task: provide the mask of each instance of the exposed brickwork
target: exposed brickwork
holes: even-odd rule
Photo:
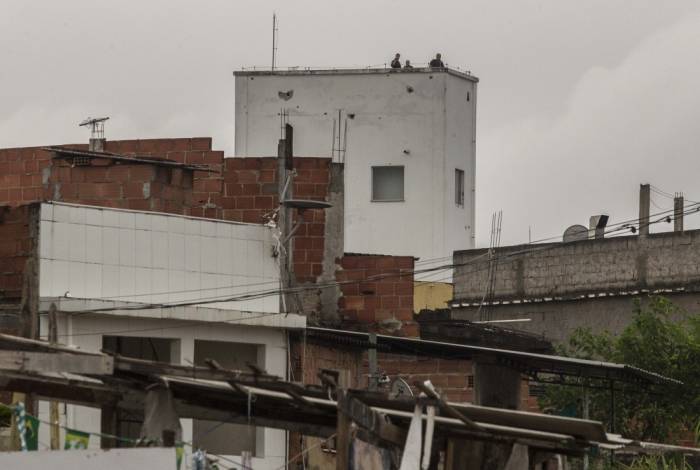
[[[52,159],[52,153],[37,147],[0,149],[0,204],[13,206],[44,200],[50,200],[143,210],[151,210],[190,215],[192,205],[199,203],[200,213],[204,203],[193,200],[192,193],[193,184],[191,172],[163,168],[156,165],[107,165],[107,161],[94,161],[90,167],[72,167],[64,162]],[[202,180],[222,180],[223,152],[211,151],[211,138],[184,138],[179,139],[162,139],[106,141],[104,151],[121,155],[163,158],[182,163],[207,164],[211,171],[195,173],[193,182],[202,185]],[[88,145],[71,144],[64,147],[86,150]]]
[[[46,199],[58,201],[128,209],[155,211],[189,215],[191,211],[192,170],[163,167],[156,164],[115,164],[107,160],[94,160],[90,166],[71,167],[69,161],[55,160],[53,166],[48,186],[45,191]]]
[[[407,336],[418,336],[418,327],[413,321],[413,278],[414,258],[404,256],[368,255],[346,254],[338,261],[339,267],[336,273],[336,280],[340,282],[353,281],[341,285],[342,296],[339,300],[339,308],[345,323],[365,330],[382,331],[381,321],[395,319],[401,322],[402,326],[396,334]]]
[[[253,223],[262,223],[266,221],[264,216],[279,206],[277,175],[278,158],[226,158],[224,162],[222,189],[218,190],[220,197],[217,209],[222,219]],[[211,192],[204,195],[198,196],[198,198],[214,197]],[[212,185],[209,190],[217,191],[216,187]]]
[[[17,205],[44,200],[50,200],[140,210],[149,210],[251,223],[264,223],[266,216],[279,206],[277,164],[277,158],[224,158],[224,152],[213,150],[211,138],[181,138],[177,139],[159,139],[106,141],[104,151],[121,155],[160,158],[187,164],[207,165],[208,170],[191,172],[160,167],[156,165],[133,164],[107,165],[108,161],[94,160],[91,166],[71,166],[63,160],[52,160],[52,154],[39,148],[0,149],[0,205]],[[304,216],[304,222],[297,231],[293,241],[293,266],[297,283],[315,282],[322,270],[324,242],[325,214],[323,210],[308,210]],[[321,200],[327,199],[330,176],[330,158],[296,158],[295,162],[297,173],[293,189],[294,198]],[[64,147],[86,150],[88,145],[72,144]]]
[[[27,261],[33,252],[35,245],[30,229],[33,207],[27,205],[19,207],[0,206],[0,301],[20,301],[22,293],[23,275]]]
[[[325,210],[305,210],[304,217],[304,222],[295,234],[293,245],[293,267],[297,282],[315,282],[317,277],[321,275],[323,262],[325,223]],[[322,158],[296,158],[295,162],[297,173],[294,188],[294,199],[327,200],[330,178],[330,159]]]
[[[414,389],[414,393],[419,393],[413,386],[414,382],[430,380],[448,401],[474,403],[474,390],[470,383],[470,376],[473,380],[472,362],[468,360],[431,358],[407,354],[396,354],[378,353],[378,369],[391,379],[402,378]],[[348,386],[352,388],[366,388],[368,384],[368,359],[365,351],[348,347],[334,347],[311,343],[304,344],[303,339],[297,339],[291,343],[291,351],[293,379],[308,384],[321,384],[318,374],[321,369],[342,370],[349,371],[350,382]],[[521,398],[521,409],[529,411],[539,411],[536,398],[528,395],[528,382],[524,379],[522,383]]]

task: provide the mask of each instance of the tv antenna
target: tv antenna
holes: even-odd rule
[[[276,14],[277,13],[273,12],[272,27],[272,63],[271,70],[274,71],[276,66],[277,39],[277,33],[278,31]]]
[[[91,139],[104,139],[104,122],[110,118],[106,117],[94,118],[89,117],[79,123],[79,127],[83,127],[90,126],[91,130]]]

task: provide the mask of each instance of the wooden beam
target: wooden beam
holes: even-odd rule
[[[0,371],[0,390],[4,390],[24,393],[33,392],[39,397],[46,399],[55,399],[78,405],[97,407],[113,404],[121,400],[125,394],[113,387],[106,386],[101,383],[55,377],[33,375],[21,372]]]
[[[59,404],[57,401],[54,400],[49,403],[50,409],[50,450],[56,450],[60,449]],[[48,318],[48,326],[49,331],[48,338],[51,345],[55,345],[58,340],[58,326],[57,309],[56,304],[52,302],[49,309]]]
[[[347,398],[347,392],[341,389],[337,391],[337,415],[336,438],[336,470],[349,470],[350,436],[351,419],[347,414],[343,412],[343,409],[348,408]]]
[[[35,373],[46,373],[59,371],[65,373],[96,375],[108,375],[113,373],[113,359],[106,355],[96,355],[92,356],[61,353],[54,353],[2,350],[0,354],[0,370],[17,371]]]
[[[413,384],[430,398],[436,401],[441,411],[446,414],[456,419],[458,419],[464,423],[468,429],[477,430],[483,430],[483,428],[474,421],[467,417],[458,410],[447,403],[437,394],[432,386],[429,386],[422,382],[417,381]]]
[[[225,422],[239,424],[250,424],[257,426],[286,430],[294,432],[298,432],[308,436],[327,438],[331,436],[335,433],[335,427],[306,422],[304,419],[297,419],[293,420],[285,417],[278,417],[274,418],[257,416],[253,413],[250,418],[245,414],[235,414],[230,411],[216,408],[210,408],[193,404],[183,400],[176,399],[176,410],[180,418],[185,419],[196,419]]]
[[[255,375],[250,373],[227,369],[214,369],[196,366],[187,366],[130,358],[118,355],[113,355],[114,361],[114,368],[116,371],[140,374],[148,376],[155,375],[180,377],[207,380],[227,382],[231,381],[251,383],[257,382],[266,383],[280,381],[279,377],[272,375]]]

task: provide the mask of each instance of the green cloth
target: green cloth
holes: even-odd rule
[[[29,451],[34,451],[38,450],[38,431],[40,423],[38,419],[30,415],[26,415],[25,418],[25,430],[24,430],[27,449]]]
[[[176,470],[180,470],[184,454],[184,448],[182,445],[178,445],[175,449],[176,455]]]
[[[87,449],[89,444],[90,435],[91,434],[71,429],[67,429],[66,432],[64,450]]]

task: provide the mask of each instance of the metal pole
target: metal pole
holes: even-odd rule
[[[271,68],[273,72],[275,70],[276,60],[276,13],[273,12],[272,33],[272,63]]]
[[[585,382],[583,390],[583,411],[582,415],[583,419],[589,419],[589,391]],[[589,456],[586,452],[583,457],[583,470],[588,470],[589,466]]]

